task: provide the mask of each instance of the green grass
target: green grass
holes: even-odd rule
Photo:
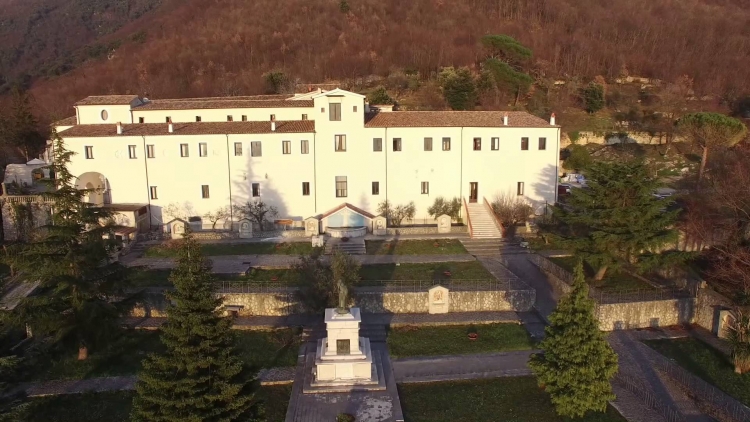
[[[688,338],[649,340],[644,342],[657,351],[671,359],[687,370],[750,407],[750,374],[735,374],[733,365],[728,357],[702,341],[689,337]]]
[[[141,362],[149,353],[163,350],[158,331],[134,330],[126,330],[105,349],[91,352],[89,359],[82,361],[77,360],[77,350],[68,349],[55,355],[44,355],[33,365],[35,372],[29,376],[32,380],[77,379],[136,374],[141,367]],[[235,331],[236,339],[236,354],[249,366],[256,369],[280,366],[295,366],[300,342],[300,337],[295,329],[282,329],[271,331]]]
[[[203,244],[202,249],[205,256],[240,255],[271,254],[292,255],[311,254],[314,250],[310,242],[293,242],[285,243],[263,242],[251,242],[253,243],[213,244]],[[145,257],[175,257],[177,253],[177,246],[180,242],[171,242],[165,244],[152,247],[146,250],[144,254]]]
[[[213,274],[218,281],[263,281],[285,283],[296,283],[298,279],[295,271],[290,269],[251,269],[249,273],[245,275],[237,274]],[[159,270],[135,269],[129,277],[131,287],[171,287],[172,285],[169,280],[170,270]]]
[[[29,411],[27,416],[18,422],[128,422],[134,391],[120,391],[118,392],[90,393],[38,398],[29,400]],[[255,399],[261,403],[262,415],[257,421],[272,422],[283,422],[291,395],[292,385],[282,385],[278,386],[263,386],[256,393]]]
[[[144,267],[138,267],[131,270],[128,276],[129,285],[135,288],[148,287],[167,287],[172,286],[172,283],[168,280],[171,270],[151,270]]]
[[[466,254],[467,252],[460,241],[451,239],[438,239],[436,240],[412,240],[390,241],[366,241],[366,246],[367,254],[372,255],[422,255],[445,254]]]
[[[522,350],[529,350],[533,348],[533,342],[523,326],[510,323],[502,324],[470,325],[422,327],[401,327],[392,329],[388,334],[387,342],[392,357],[465,354]],[[478,336],[477,340],[470,340],[467,334],[471,332],[476,332]]]
[[[584,260],[584,273],[590,285],[600,288],[607,291],[622,291],[638,289],[653,289],[653,286],[625,272],[621,271],[608,270],[605,275],[603,281],[597,281],[593,280],[596,270]],[[548,259],[559,266],[573,273],[578,262],[579,258],[575,256],[568,256],[564,257],[553,257]]]
[[[459,279],[494,279],[491,273],[484,268],[478,261],[463,262],[428,263],[414,264],[386,264],[364,265],[361,267],[360,274],[362,280],[436,280]],[[450,271],[451,277],[445,275],[445,271]]]
[[[406,422],[494,422],[498,421],[515,422],[562,422],[571,420],[557,415],[547,394],[538,387],[534,377],[509,377],[484,380],[407,384],[398,385],[399,395]],[[580,422],[623,422],[627,420],[610,406],[605,413],[589,413],[583,418],[574,420]]]

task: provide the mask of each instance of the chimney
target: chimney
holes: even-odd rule
[[[506,126],[508,125],[508,116],[506,113],[503,117],[503,125]]]
[[[370,106],[369,101],[365,101],[365,113],[370,113]]]
[[[274,132],[275,132],[276,128],[276,125],[275,116],[271,116],[271,131]]]
[[[173,124],[171,119],[170,117],[168,124],[168,131],[169,133],[173,133],[174,129]]]
[[[556,118],[555,113],[552,113],[550,119],[550,125],[554,126],[555,124],[555,119],[556,121],[555,116]]]
[[[117,133],[118,135],[122,135],[122,130],[123,130],[121,122],[117,122]]]

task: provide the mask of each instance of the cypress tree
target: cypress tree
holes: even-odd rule
[[[204,260],[198,243],[187,233],[179,250],[177,265],[169,278],[176,289],[167,295],[172,303],[167,310],[167,320],[161,328],[161,341],[165,347],[165,352],[150,355],[145,359],[136,387],[132,417],[132,421],[163,422],[227,422],[249,419],[253,399],[251,377],[245,371],[243,363],[234,353],[231,320],[220,315],[218,309],[221,304],[214,291],[214,279],[210,272],[210,265]]]
[[[608,401],[615,398],[609,381],[617,371],[617,356],[603,337],[594,314],[594,302],[588,295],[588,287],[584,279],[582,265],[580,261],[575,271],[575,278],[572,291],[560,300],[555,310],[550,316],[550,325],[545,330],[546,336],[539,346],[544,352],[533,356],[528,364],[537,377],[539,383],[549,394],[558,414],[569,417],[582,417],[589,411],[605,412]]]

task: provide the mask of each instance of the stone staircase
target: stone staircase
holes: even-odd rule
[[[351,238],[346,242],[341,241],[339,238],[327,238],[325,246],[325,254],[329,255],[334,253],[337,249],[348,255],[362,255],[366,254],[366,250],[364,238]]]
[[[502,239],[502,232],[497,226],[493,217],[488,209],[483,202],[479,202],[475,203],[467,203],[469,217],[472,229],[472,239],[485,238]]]
[[[469,254],[476,256],[486,256],[499,254],[503,248],[507,246],[505,239],[495,238],[476,238],[474,239],[461,239],[461,242]]]

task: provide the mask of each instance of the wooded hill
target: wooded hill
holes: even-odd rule
[[[637,0],[614,2],[607,0],[299,0],[205,0],[165,1],[161,7],[134,19],[141,11],[153,9],[159,1],[129,0],[128,19],[116,7],[124,2],[109,0],[75,0],[65,7],[77,10],[92,3],[104,12],[76,18],[51,12],[42,21],[56,26],[45,31],[33,25],[20,33],[60,38],[50,45],[65,45],[67,49],[37,49],[33,42],[2,35],[0,49],[19,48],[15,62],[21,69],[37,69],[53,61],[65,61],[60,52],[74,51],[76,46],[108,45],[107,54],[96,56],[61,76],[39,76],[32,89],[40,115],[53,119],[72,115],[71,103],[90,94],[133,93],[157,98],[247,94],[264,92],[263,73],[277,69],[301,83],[352,80],[372,75],[385,76],[399,70],[425,79],[435,75],[442,66],[475,66],[482,57],[479,39],[487,33],[511,35],[535,52],[531,72],[536,79],[589,81],[599,74],[609,81],[624,73],[672,81],[685,74],[693,79],[696,96],[710,95],[730,103],[746,93],[746,81],[750,79],[750,13],[743,0]],[[64,1],[0,0],[8,9],[38,9]],[[118,31],[96,31],[109,26],[125,25]]]

